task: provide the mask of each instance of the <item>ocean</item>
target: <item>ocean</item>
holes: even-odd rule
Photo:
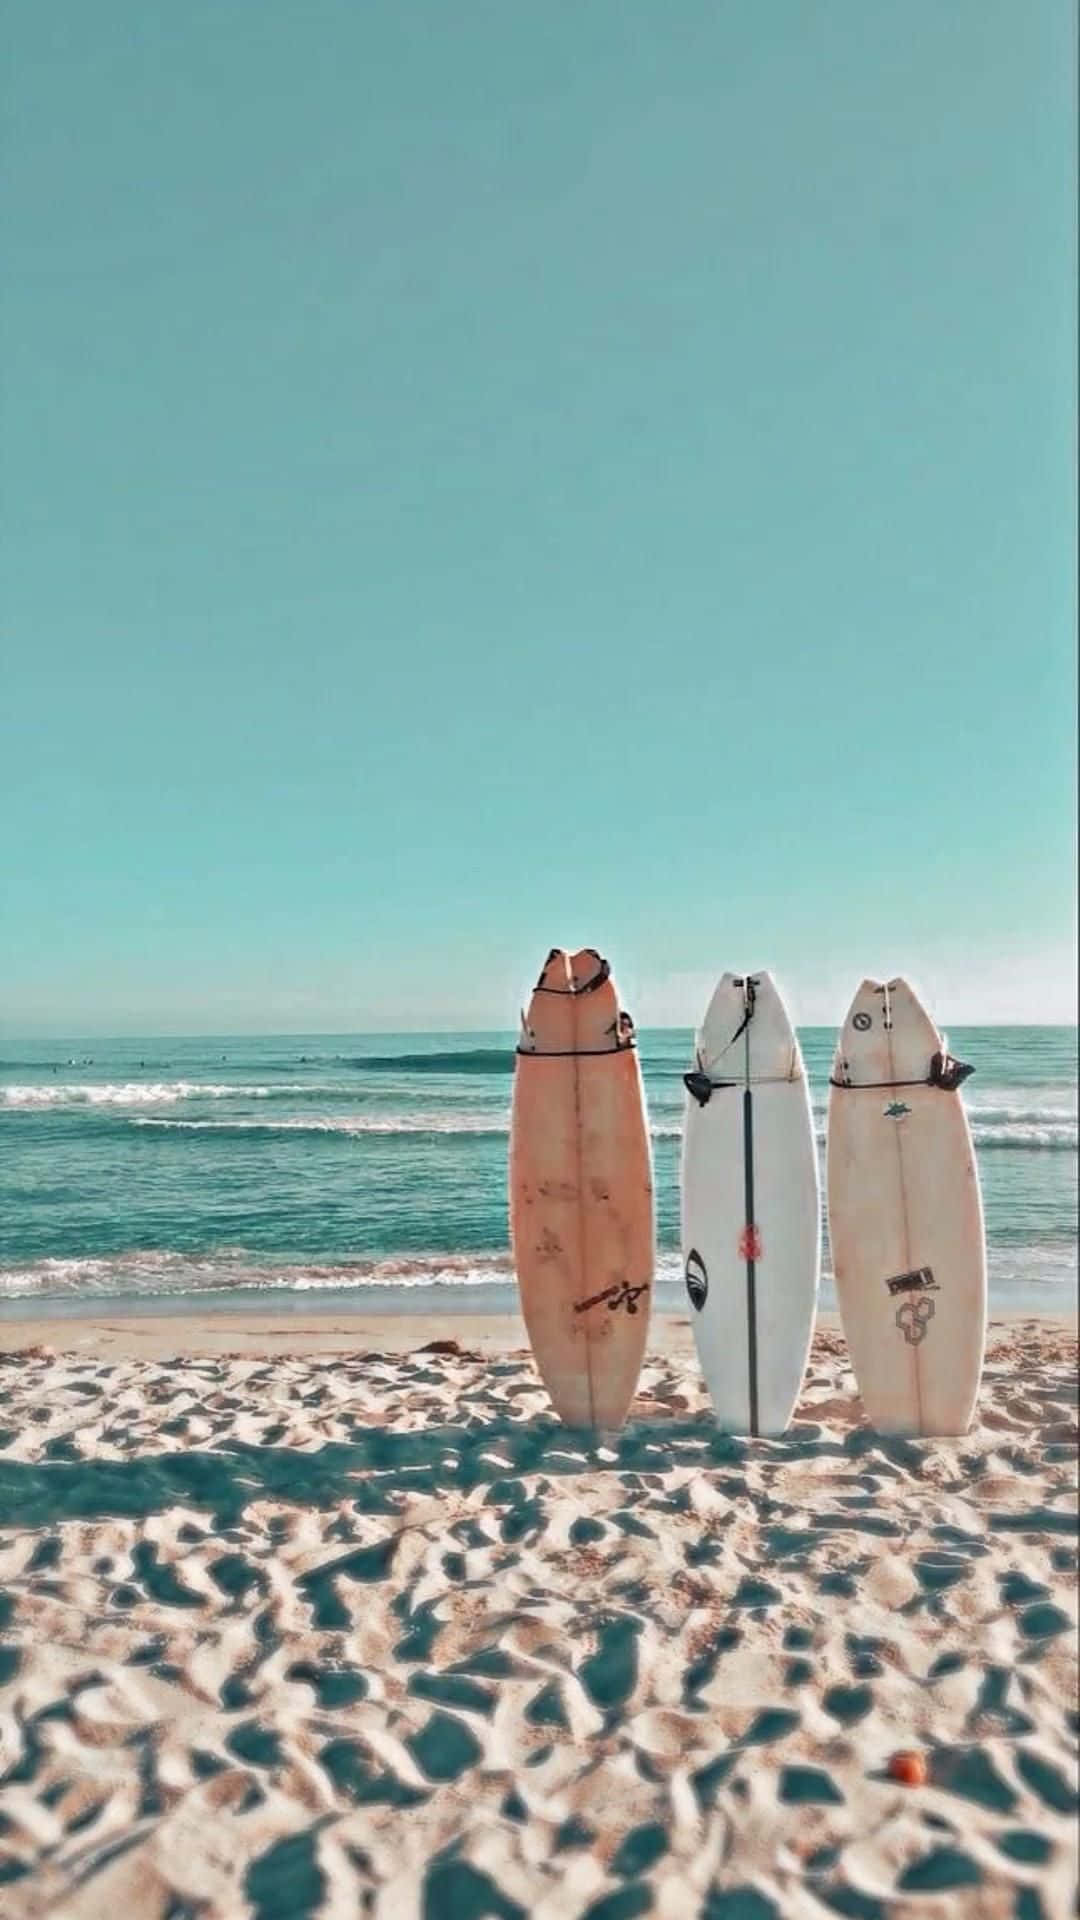
[[[306,1310],[325,1305],[416,1312],[505,1309],[515,1300],[507,1223],[506,1168],[514,1035],[495,1033],[4,1042],[0,1070],[0,1316],[235,1308]],[[991,1309],[1076,1310],[1077,1093],[1075,1028],[954,1029],[948,1045],[977,1069],[963,1089],[977,1148],[987,1228]],[[645,1030],[639,1036],[655,1159],[659,1255],[656,1296],[660,1309],[684,1307],[678,1248],[678,1159],[690,1031]],[[833,1028],[801,1032],[822,1149]],[[826,1237],[822,1305],[834,1305]]]

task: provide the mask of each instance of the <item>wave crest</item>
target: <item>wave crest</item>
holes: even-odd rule
[[[508,1126],[504,1118],[434,1114],[400,1115],[337,1115],[275,1118],[175,1119],[138,1116],[129,1123],[138,1128],[190,1133],[212,1133],[226,1138],[251,1134],[314,1134],[352,1136],[481,1136],[508,1137]]]
[[[293,1096],[348,1094],[349,1090],[333,1084],[317,1086],[304,1082],[282,1083],[274,1085],[239,1083],[216,1083],[176,1080],[151,1082],[58,1082],[44,1085],[12,1083],[0,1090],[3,1105],[11,1109],[29,1111],[67,1106],[79,1107],[169,1105],[184,1100],[214,1100],[235,1099],[264,1100]]]
[[[427,1288],[466,1289],[516,1286],[513,1258],[508,1249],[479,1250],[467,1253],[429,1252],[348,1260],[273,1260],[241,1248],[216,1250],[203,1255],[147,1247],[109,1255],[29,1260],[0,1270],[0,1300],[42,1299],[47,1297],[145,1300],[213,1293],[257,1292],[272,1294],[300,1294],[326,1291],[364,1293],[376,1289],[412,1292]],[[667,1249],[659,1255],[656,1281],[681,1285],[681,1256]]]

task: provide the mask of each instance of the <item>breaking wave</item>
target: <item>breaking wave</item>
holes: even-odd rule
[[[166,1131],[215,1134],[224,1139],[252,1135],[428,1136],[432,1137],[509,1136],[509,1111],[447,1105],[410,1112],[372,1110],[372,1096],[335,1084],[230,1084],[172,1081],[168,1082],[69,1083],[46,1086],[14,1084],[0,1090],[0,1111],[29,1114],[91,1109],[114,1124]],[[1078,1152],[1078,1125],[1076,1115],[1059,1107],[990,1107],[968,1109],[975,1147],[980,1151]],[[178,1117],[129,1110],[171,1108],[186,1102],[228,1102],[291,1102],[300,1112],[212,1116]],[[655,1141],[679,1140],[683,1132],[683,1111],[653,1099],[649,1128]],[[814,1110],[815,1136],[820,1149],[826,1145],[825,1107],[819,1103]],[[338,1112],[302,1110],[312,1105],[338,1107]]]
[[[12,1301],[40,1298],[155,1299],[213,1293],[257,1292],[292,1295],[327,1291],[364,1293],[376,1289],[412,1292],[428,1288],[465,1289],[516,1286],[512,1255],[505,1249],[458,1254],[441,1252],[328,1262],[271,1260],[240,1248],[201,1255],[150,1248],[97,1257],[44,1258],[0,1268],[0,1298]],[[681,1285],[681,1258],[669,1250],[659,1255],[656,1278],[661,1283]]]
[[[9,1108],[29,1110],[74,1106],[78,1107],[167,1105],[184,1100],[263,1099],[316,1095],[321,1097],[346,1091],[333,1083],[317,1087],[301,1082],[274,1085],[238,1083],[229,1084],[177,1080],[173,1081],[80,1082],[56,1083],[42,1085],[13,1083],[0,1090],[0,1103]]]
[[[508,1126],[504,1117],[418,1113],[413,1115],[348,1114],[333,1116],[302,1116],[271,1119],[173,1119],[142,1116],[134,1118],[129,1124],[139,1128],[175,1132],[213,1134],[228,1138],[252,1134],[272,1135],[309,1134],[408,1136],[465,1136],[483,1135],[508,1137]]]

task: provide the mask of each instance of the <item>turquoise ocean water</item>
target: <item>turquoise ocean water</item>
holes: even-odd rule
[[[506,1171],[513,1036],[464,1034],[3,1042],[0,1069],[0,1315],[134,1309],[240,1306],[302,1310],[325,1304],[415,1311],[500,1310],[514,1299],[507,1226]],[[1075,1028],[953,1029],[949,1046],[977,1069],[964,1091],[977,1147],[987,1226],[992,1307],[1073,1311],[1076,1302],[1077,1100]],[[646,1029],[639,1037],[655,1157],[659,1244],[658,1305],[683,1307],[678,1251],[678,1157],[690,1032]],[[832,1028],[801,1032],[822,1148]],[[827,1246],[822,1305],[833,1305]]]

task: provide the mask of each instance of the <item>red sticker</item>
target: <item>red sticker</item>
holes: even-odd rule
[[[758,1227],[754,1224],[748,1224],[742,1231],[739,1238],[738,1249],[740,1258],[747,1260],[759,1260],[762,1256],[761,1236]]]

